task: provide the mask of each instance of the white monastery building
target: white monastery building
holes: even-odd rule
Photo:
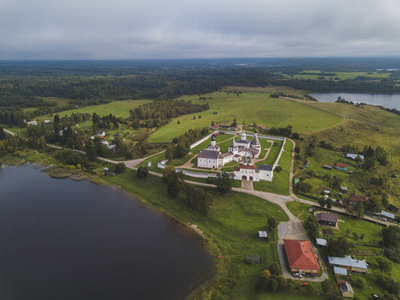
[[[253,165],[252,160],[250,157],[247,163],[247,158],[245,157],[244,161],[245,162],[234,169],[234,179],[241,180],[243,179],[246,180],[258,181],[263,180],[268,181],[272,181],[273,177],[273,166],[267,165],[259,165],[257,166]]]
[[[242,132],[238,140],[233,139],[227,153],[221,153],[220,148],[216,143],[215,135],[212,135],[211,140],[211,144],[204,150],[200,150],[198,155],[197,166],[205,168],[216,168],[224,166],[227,163],[233,161],[240,162],[244,156],[244,162],[234,169],[234,178],[240,180],[244,179],[246,180],[259,181],[261,180],[272,181],[273,177],[273,166],[265,165],[254,166],[251,159],[258,158],[262,149],[257,134],[256,130],[252,141],[246,139],[246,133]]]
[[[197,166],[205,168],[218,168],[219,166],[223,166],[227,163],[233,161],[237,162],[241,161],[242,157],[247,157],[258,158],[261,151],[261,146],[257,134],[256,130],[252,141],[246,140],[246,133],[242,131],[240,140],[235,140],[234,136],[230,146],[227,153],[221,153],[220,148],[216,143],[215,135],[212,135],[211,140],[211,144],[204,150],[200,150],[198,156]]]

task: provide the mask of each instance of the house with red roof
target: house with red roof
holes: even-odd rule
[[[319,262],[318,264],[317,256],[313,250],[312,246],[309,240],[288,240],[284,239],[284,244],[290,267],[291,272],[302,274],[317,274],[320,269]]]
[[[347,164],[342,163],[338,163],[337,162],[333,163],[333,168],[334,168],[341,171],[346,171],[347,169]]]
[[[359,202],[360,203],[364,202],[368,200],[368,197],[362,195],[357,193],[351,193],[349,197],[349,204],[355,206],[357,206]]]

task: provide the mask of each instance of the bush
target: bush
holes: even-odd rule
[[[261,289],[265,290],[269,290],[269,285],[270,277],[266,276],[261,276],[258,284]]]
[[[269,268],[269,270],[272,275],[276,275],[276,276],[280,274],[280,269],[279,265],[275,262],[271,264]]]
[[[355,287],[362,288],[362,289],[365,288],[366,284],[365,280],[363,278],[359,277],[357,278],[356,278],[351,282]]]
[[[282,167],[280,166],[276,166],[274,170],[275,171],[279,173],[282,169]]]
[[[137,171],[137,173],[136,173],[138,178],[143,179],[145,179],[147,177],[148,173],[148,172],[147,168],[146,168],[142,166],[140,166]]]
[[[216,178],[214,177],[207,177],[206,180],[207,183],[212,184],[216,184]]]
[[[115,171],[117,174],[121,173],[126,169],[126,165],[123,163],[118,163],[116,166]]]
[[[269,281],[268,288],[270,289],[268,290],[273,292],[278,290],[279,286],[278,281],[273,278],[272,277]]]
[[[303,156],[299,154],[297,154],[293,157],[296,157],[294,158],[300,161],[304,160],[303,159]]]

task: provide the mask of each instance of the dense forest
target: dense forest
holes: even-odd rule
[[[23,126],[23,119],[29,120],[37,116],[79,107],[126,99],[141,99],[164,100],[173,99],[183,95],[201,94],[215,91],[225,86],[286,86],[316,92],[365,92],[400,93],[400,87],[396,82],[400,76],[400,59],[392,58],[359,58],[313,59],[223,59],[131,61],[42,61],[0,62],[0,122],[14,126]],[[339,71],[387,72],[387,68],[392,73],[390,77],[380,79],[360,76],[354,79],[296,79],[291,76],[305,71],[318,70],[318,75],[333,76]],[[49,97],[63,98],[67,100],[60,103]],[[154,116],[142,118],[138,116],[137,119],[154,119]],[[25,110],[30,107],[35,109]]]

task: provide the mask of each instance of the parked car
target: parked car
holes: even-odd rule
[[[301,274],[297,273],[293,273],[293,276],[296,277],[302,278],[301,277],[303,276]]]
[[[379,220],[383,221],[387,221],[388,220],[384,217],[381,216],[380,215]]]

